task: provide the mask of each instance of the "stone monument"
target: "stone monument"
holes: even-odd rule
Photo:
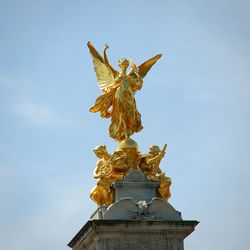
[[[162,55],[158,54],[137,67],[133,61],[124,58],[119,61],[120,72],[116,71],[109,63],[106,53],[108,45],[104,46],[103,57],[99,54],[92,44],[88,42],[88,48],[93,59],[94,67],[102,94],[96,100],[94,106],[90,108],[90,112],[100,112],[101,117],[111,119],[108,135],[118,142],[118,146],[112,154],[108,153],[106,146],[101,144],[93,149],[98,159],[93,177],[97,179],[97,183],[91,192],[90,197],[96,203],[98,207],[89,220],[68,244],[73,250],[81,250],[85,249],[94,250],[142,250],[146,249],[159,250],[184,250],[184,239],[193,232],[198,222],[194,220],[183,220],[180,212],[167,202],[171,195],[170,190],[171,180],[160,168],[161,161],[165,154],[167,147],[166,143],[161,150],[157,145],[150,146],[148,154],[141,154],[138,144],[131,138],[133,134],[142,130],[141,116],[137,108],[134,96],[137,90],[142,88],[144,77]],[[130,65],[132,71],[125,73]]]

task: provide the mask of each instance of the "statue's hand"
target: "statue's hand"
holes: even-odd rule
[[[134,73],[138,74],[138,69],[135,63],[131,60],[129,60],[130,67],[131,67],[134,72]]]
[[[159,155],[160,155],[160,156],[162,159],[165,155],[165,151],[161,151]]]
[[[104,49],[108,49],[109,47],[107,43],[104,45]]]
[[[134,62],[130,60],[130,65],[133,70],[137,70],[137,68]]]

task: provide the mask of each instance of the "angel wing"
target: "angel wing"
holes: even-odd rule
[[[118,74],[118,72],[112,68],[113,67],[109,64],[108,59],[106,54],[106,50],[108,47],[109,46],[105,45],[103,53],[104,53],[104,58],[100,55],[93,45],[89,42],[88,41],[87,45],[89,49],[91,55],[93,59],[94,67],[98,81],[100,89],[105,91],[107,88],[113,84],[115,79]]]
[[[133,65],[132,67],[132,71],[128,74],[132,76],[133,75],[137,75],[137,73],[140,77],[144,78],[145,77],[147,73],[156,62],[161,58],[162,54],[159,54],[155,56],[146,61],[136,68],[135,67],[137,66]]]

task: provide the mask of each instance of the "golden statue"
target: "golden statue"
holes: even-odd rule
[[[160,183],[160,187],[158,189],[158,193],[159,197],[165,200],[168,200],[171,196],[170,190],[169,188],[171,184],[172,183],[171,178],[165,176],[165,175],[162,171],[159,166],[162,159],[164,157],[167,146],[167,144],[166,143],[161,151],[159,147],[155,145],[154,145],[149,148],[149,152],[147,156],[142,156],[140,162],[139,160],[138,168],[143,171],[143,172],[147,178],[154,181],[158,181]]]
[[[126,163],[127,154],[123,151],[115,151],[111,156],[107,151],[105,145],[101,145],[94,148],[94,152],[99,159],[96,165],[94,172],[94,178],[98,179],[97,184],[92,190],[90,196],[92,200],[96,202],[98,206],[103,205],[108,205],[113,203],[114,197],[114,191],[112,187],[116,180],[123,179],[129,169]]]
[[[171,184],[171,179],[164,174],[161,170],[159,166],[161,161],[164,156],[167,145],[164,145],[162,150],[157,146],[154,145],[149,148],[149,153],[146,155],[141,155],[138,149],[138,145],[133,139],[129,139],[119,144],[117,149],[111,156],[107,151],[105,145],[101,145],[94,148],[94,152],[99,159],[96,165],[94,172],[94,176],[97,180],[97,184],[92,190],[90,196],[92,200],[96,202],[99,206],[112,204],[114,201],[114,191],[112,185],[118,180],[123,179],[129,170],[137,168],[143,172],[146,177],[150,180],[159,182],[160,186],[158,189],[158,196],[164,200],[168,200],[171,195],[169,188]]]
[[[150,146],[148,154],[142,155],[139,151],[138,145],[134,140],[130,138],[131,135],[142,130],[141,116],[137,108],[134,96],[137,90],[141,90],[143,83],[143,79],[151,68],[161,56],[161,53],[155,56],[143,63],[137,67],[133,61],[124,58],[120,59],[118,64],[120,68],[120,72],[116,71],[109,63],[106,52],[108,45],[104,45],[103,58],[97,51],[92,44],[88,42],[88,48],[93,59],[94,67],[100,88],[103,92],[96,100],[95,105],[89,109],[92,112],[100,112],[101,117],[106,118],[111,118],[109,130],[109,135],[114,139],[119,142],[116,150],[111,154],[108,153],[105,145],[96,146],[93,151],[99,159],[96,164],[93,177],[97,179],[97,183],[91,192],[90,196],[92,200],[96,202],[99,206],[112,204],[114,201],[114,193],[113,184],[118,180],[122,180],[131,169],[140,169],[148,179],[159,183],[159,187],[157,191],[159,197],[167,201],[171,195],[169,188],[171,184],[171,179],[162,172],[159,166],[162,159],[164,157],[167,145],[164,145],[162,150],[157,146]],[[125,72],[130,65],[131,70],[129,73]]]
[[[114,139],[120,142],[120,141],[124,140],[133,134],[133,133],[141,131],[143,128],[141,121],[141,116],[137,109],[134,96],[137,90],[141,90],[143,83],[143,79],[152,66],[154,65],[161,56],[161,53],[142,63],[138,68],[133,61],[124,58],[119,60],[118,64],[121,70],[120,73],[113,68],[109,63],[106,53],[108,47],[107,43],[104,47],[103,57],[99,54],[92,44],[88,42],[88,47],[92,56],[95,70],[99,84],[100,89],[104,91],[96,100],[95,105],[89,109],[92,112],[100,112],[101,117],[106,118],[111,118],[111,123],[109,129],[109,135]],[[131,71],[128,73],[125,72],[130,65]]]
[[[96,155],[99,159],[96,165],[96,167],[94,171],[94,178],[98,179],[97,185],[92,189],[90,196],[90,198],[98,204],[98,206],[107,204],[111,204],[113,201],[114,192],[111,188],[112,182],[108,176],[107,173],[107,164],[106,164],[111,157],[109,153],[107,152],[106,147],[105,145],[101,145],[99,146],[98,146],[93,150]]]

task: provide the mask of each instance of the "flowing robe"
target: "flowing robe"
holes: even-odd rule
[[[134,133],[139,131],[143,129],[141,122],[141,116],[137,109],[135,100],[134,95],[136,91],[141,89],[142,85],[142,80],[140,77],[127,75],[124,74],[119,76],[109,90],[100,95],[96,100],[95,105],[89,110],[92,112],[100,112],[101,117],[107,118],[111,117],[111,123],[109,129],[109,135],[114,139],[118,141],[122,141]]]

